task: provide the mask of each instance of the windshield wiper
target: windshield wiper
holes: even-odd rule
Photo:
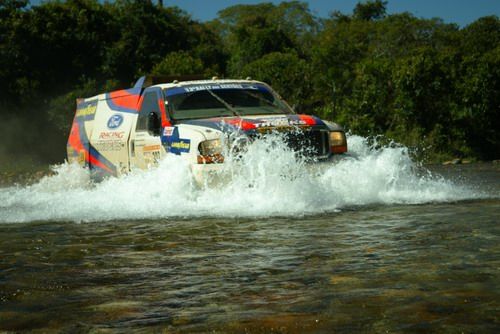
[[[228,103],[219,96],[209,89],[207,89],[208,92],[221,103],[230,111],[236,116],[241,118],[241,115]]]

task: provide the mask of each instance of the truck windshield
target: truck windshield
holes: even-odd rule
[[[232,116],[241,116],[271,114],[287,114],[292,113],[292,110],[274,94],[264,86],[232,84],[226,85],[210,85],[188,86],[164,90],[169,111],[174,120],[178,120]]]

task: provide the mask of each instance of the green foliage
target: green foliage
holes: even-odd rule
[[[75,108],[75,99],[129,86],[141,75],[150,73],[160,75],[199,74],[233,77],[250,77],[269,83],[300,112],[315,113],[338,122],[354,133],[365,135],[383,135],[426,152],[436,159],[453,156],[481,159],[498,159],[500,152],[500,21],[497,16],[483,17],[461,29],[456,24],[447,24],[439,19],[419,19],[408,13],[387,14],[387,1],[371,0],[357,3],[351,15],[333,11],[326,20],[314,16],[305,2],[295,1],[232,6],[222,10],[216,20],[204,23],[195,21],[177,7],[160,7],[150,0],[121,0],[105,3],[95,0],[50,1],[30,7],[27,0],[0,0],[0,113],[4,119],[1,133],[12,136],[11,140],[3,139],[0,154],[4,156],[16,151],[17,142],[32,148],[33,152],[51,161],[62,159],[66,137]],[[15,124],[36,135],[19,138],[18,131],[8,131]]]
[[[461,41],[463,53],[470,55],[481,55],[497,47],[500,43],[500,21],[497,16],[487,16],[481,18],[467,26],[462,31],[462,36]]]
[[[392,109],[394,90],[393,84],[391,81],[391,72],[393,64],[388,58],[379,58],[377,59],[365,59],[358,63],[354,71],[354,75],[352,89],[352,94],[346,98],[345,105],[340,108],[338,117],[343,123],[348,124],[351,130],[362,135],[374,135],[382,133],[392,129],[398,123],[394,124],[395,119],[398,115],[387,111]]]
[[[228,63],[228,73],[232,76],[241,76],[244,65],[259,59],[267,54],[275,52],[285,53],[292,49],[301,54],[306,53],[311,41],[319,26],[318,22],[310,12],[306,4],[298,1],[282,2],[276,6],[271,3],[264,3],[256,5],[238,5],[227,8],[219,12],[219,18],[216,23],[220,33],[223,37],[226,51],[230,56]]]
[[[194,74],[198,74],[203,73],[204,69],[202,61],[198,58],[195,58],[188,53],[181,51],[168,54],[165,58],[155,65],[150,74],[157,75],[173,75]]]
[[[192,30],[192,24],[190,18],[177,8],[160,8],[150,1],[144,0],[121,0],[111,4],[104,5],[106,9],[114,19],[110,21],[110,32],[114,37],[112,42],[103,45],[105,58],[102,67],[103,73],[110,77],[118,79],[123,82],[131,82],[137,77],[150,71],[154,65],[160,61],[164,55],[174,51],[189,49],[193,46],[197,39]]]
[[[69,134],[76,107],[75,101],[79,98],[89,97],[94,96],[102,92],[96,80],[94,79],[88,79],[82,78],[82,82],[72,90],[66,93],[53,98],[50,102],[47,109],[48,120],[58,128],[65,135]]]
[[[468,58],[463,65],[464,69],[464,75],[458,84],[458,90],[461,98],[459,118],[463,127],[469,145],[481,156],[490,159],[498,158],[498,152],[500,152],[500,117],[500,45],[496,48],[482,55],[479,61]]]
[[[359,2],[355,7],[353,14],[354,18],[357,19],[369,21],[370,20],[380,19],[385,16],[386,12],[387,1],[377,0],[369,0],[363,3]]]
[[[242,75],[248,77],[268,83],[279,93],[287,97],[287,101],[293,105],[297,111],[305,111],[308,98],[311,94],[310,79],[310,68],[305,60],[301,59],[294,53],[282,53],[277,52],[267,54],[260,59],[250,63],[245,66],[242,71]]]

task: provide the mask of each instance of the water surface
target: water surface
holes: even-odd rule
[[[355,158],[341,161],[320,171],[309,172],[286,151],[278,152],[278,160],[255,154],[251,165],[238,166],[231,181],[223,187],[200,189],[190,183],[187,168],[166,164],[153,171],[136,173],[128,177],[92,185],[81,170],[65,165],[58,167],[58,174],[31,186],[14,186],[0,189],[0,331],[45,332],[142,332],[288,333],[495,333],[499,330],[500,202],[499,165],[435,166],[428,170],[416,166],[401,147],[372,148],[360,137],[350,139]]]

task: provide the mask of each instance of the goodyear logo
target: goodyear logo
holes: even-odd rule
[[[97,107],[97,101],[93,101],[91,102],[83,103],[77,106],[77,110],[76,115],[78,117],[82,116],[83,117],[88,116],[92,116],[95,114]]]
[[[172,142],[171,147],[180,150],[184,150],[189,151],[190,147],[190,141],[179,141],[175,142]]]
[[[176,154],[186,153],[190,151],[190,140],[188,139],[177,139],[179,140],[172,141],[169,146],[168,148],[171,153]]]

